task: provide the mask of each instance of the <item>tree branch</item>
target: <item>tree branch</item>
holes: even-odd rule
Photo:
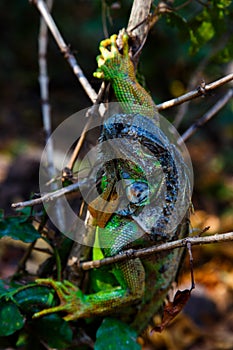
[[[29,0],[29,2],[33,3],[37,8],[41,14],[45,21],[62,53],[67,60],[75,75],[78,79],[87,95],[93,103],[96,101],[97,95],[95,91],[90,84],[84,74],[77,62],[76,58],[75,57],[68,46],[65,42],[54,21],[50,13],[46,4],[43,0]]]
[[[20,209],[29,206],[34,206],[43,203],[52,201],[57,199],[62,196],[78,190],[82,185],[82,187],[89,186],[87,187],[94,185],[94,181],[93,180],[89,178],[90,179],[81,180],[76,183],[72,184],[68,186],[55,191],[44,194],[37,198],[22,202],[12,203],[12,208],[16,209]]]
[[[199,83],[197,82],[201,80],[201,76],[203,76],[203,72],[205,68],[213,57],[221,50],[225,47],[229,39],[229,34],[225,33],[224,34],[224,35],[219,38],[217,43],[215,47],[209,53],[205,55],[201,61],[198,64],[192,73],[192,75],[190,81],[189,80],[187,91],[192,90]],[[173,124],[176,128],[178,128],[187,111],[188,111],[189,103],[185,103],[187,104],[182,104],[177,110],[176,116],[175,116]]]
[[[92,121],[93,117],[99,114],[103,117],[105,111],[105,107],[102,103],[102,111],[99,105],[103,96],[105,89],[105,82],[103,81],[99,90],[96,101],[91,107],[87,110],[86,117],[88,117],[86,124],[83,130],[72,154],[66,167],[72,170],[73,170],[74,165],[76,160],[78,156],[86,136],[86,132],[87,132]]]
[[[233,73],[229,74],[224,77],[217,80],[207,85],[203,84],[202,84],[194,90],[191,91],[174,99],[167,101],[157,105],[157,107],[159,111],[176,106],[193,99],[202,96],[204,96],[209,92],[233,80]]]
[[[51,32],[61,51],[64,55],[72,69],[74,73],[79,80],[85,91],[93,103],[97,100],[97,95],[94,89],[93,89],[80,68],[75,57],[72,53],[70,49],[65,42],[58,29],[44,1],[42,0],[28,0],[32,3],[37,7],[44,19]],[[230,74],[222,78],[207,85],[201,86],[194,90],[177,98],[167,101],[157,105],[159,111],[176,106],[200,96],[204,95],[210,91],[225,84],[233,79],[233,74]],[[145,1],[139,0],[135,0],[133,5],[137,8],[137,1],[145,3],[143,7],[145,10],[145,14],[148,13],[151,1],[149,0]],[[131,23],[134,24],[139,24],[136,20],[132,20]],[[130,22],[127,28],[130,28]],[[132,7],[132,14],[134,13]]]
[[[39,74],[39,80],[41,99],[41,104],[43,124],[45,133],[45,140],[47,145],[46,150],[47,169],[49,177],[52,178],[56,176],[56,171],[54,165],[54,148],[52,138],[50,137],[52,132],[51,125],[51,110],[49,100],[49,83],[47,61],[48,32],[48,28],[46,23],[43,17],[41,15],[40,22],[40,26],[38,38],[38,52]],[[62,223],[64,220],[64,215],[62,206],[60,205],[58,200],[55,213],[58,222]],[[53,0],[47,0],[46,6],[49,12],[52,10]],[[54,181],[51,185],[50,190],[53,191],[58,189],[58,186]]]
[[[228,232],[230,233],[218,234],[202,237],[194,237],[186,238],[158,245],[147,248],[136,250],[131,249],[117,255],[99,260],[83,262],[79,264],[80,269],[85,270],[96,268],[114,263],[121,262],[130,259],[142,258],[163,251],[184,247],[186,247],[189,242],[192,245],[208,244],[222,242],[233,241],[233,232]]]
[[[233,95],[233,89],[230,89],[223,98],[222,98],[207,112],[198,120],[192,125],[188,128],[178,141],[177,143],[180,144],[180,142],[184,142],[192,136],[196,131],[199,128],[206,123],[216,114],[227,104],[232,97]]]
[[[48,35],[48,28],[43,18],[41,16],[40,22],[40,26],[38,38],[38,53],[39,75],[39,80],[41,100],[41,105],[43,124],[45,135],[45,140],[47,144],[48,142],[47,155],[46,153],[48,164],[48,172],[51,178],[55,175],[55,171],[53,162],[54,158],[52,141],[50,137],[51,135],[51,107],[49,101],[49,82],[47,62],[47,57]],[[53,0],[48,0],[47,6],[49,11],[51,10]]]
[[[128,24],[127,31],[138,37],[140,44],[143,42],[145,37],[147,37],[148,31],[149,29],[148,22],[146,21],[149,15],[152,2],[152,0],[134,0],[131,10],[131,12]]]

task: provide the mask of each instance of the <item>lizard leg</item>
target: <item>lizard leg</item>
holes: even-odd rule
[[[51,279],[40,279],[36,281],[37,283],[52,287],[56,291],[60,301],[60,305],[46,309],[45,309],[34,314],[32,318],[38,318],[52,313],[63,312],[65,313],[64,319],[68,321],[100,315],[100,316],[108,314],[109,312],[132,303],[140,299],[144,293],[144,286],[145,274],[143,265],[139,259],[135,259],[120,264],[114,273],[120,285],[118,287],[114,287],[107,291],[102,291],[88,295],[84,295],[78,288],[68,281],[58,282]]]

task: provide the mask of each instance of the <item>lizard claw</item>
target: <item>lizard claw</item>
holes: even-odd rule
[[[53,279],[48,278],[46,279],[38,279],[37,278],[36,283],[48,286],[53,288],[56,292],[58,296],[60,303],[59,305],[37,312],[31,317],[36,318],[38,318],[48,314],[54,313],[62,311],[63,311],[69,314],[64,318],[67,319],[72,319],[72,309],[71,307],[73,300],[77,298],[82,296],[82,292],[74,285],[70,282],[66,280],[62,282],[58,281],[54,281]]]
[[[128,34],[124,31],[120,36],[120,37],[115,34],[111,36],[111,37],[100,42],[99,48],[101,55],[97,56],[97,61],[98,67],[97,71],[93,73],[94,77],[102,79],[111,80],[112,76],[113,78],[119,70],[119,66],[124,59],[130,62],[130,59],[128,55],[129,50],[128,45]],[[122,51],[122,55],[119,51],[119,49]],[[119,48],[118,47],[118,40],[119,42]],[[116,72],[112,72],[115,70],[116,68]]]
[[[107,59],[111,59],[113,58],[119,53],[116,42],[117,38],[117,35],[115,34],[111,36],[111,37],[100,42],[100,46],[99,49],[101,53],[103,60],[99,59],[100,60],[97,60],[99,68]],[[110,51],[108,48],[110,45]]]
[[[116,98],[121,105],[124,112],[131,113],[139,113],[146,116],[154,118],[154,119],[159,126],[158,117],[156,107],[151,97],[137,81],[135,73],[135,68],[129,53],[129,38],[126,30],[121,30],[118,36],[116,34],[107,39],[101,41],[99,48],[101,54],[97,58],[98,69],[93,75],[98,78],[103,79],[110,82],[113,88]]]

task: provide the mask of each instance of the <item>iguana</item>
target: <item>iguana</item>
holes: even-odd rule
[[[117,194],[115,188],[117,181],[121,181],[122,205],[111,214],[107,222],[101,223],[98,214],[98,210],[91,209],[93,203],[89,204],[91,214],[93,215],[103,256],[112,256],[129,248],[137,249],[141,247],[146,247],[163,242],[171,241],[189,236],[189,217],[190,185],[186,167],[181,155],[171,143],[160,129],[158,112],[151,97],[141,85],[137,82],[133,64],[129,56],[128,34],[124,33],[121,38],[121,51],[117,44],[117,34],[99,43],[101,55],[97,57],[98,69],[94,76],[110,82],[114,90],[117,100],[121,103],[123,113],[111,116],[104,122],[102,135],[100,141],[102,148],[103,169],[99,176],[100,180],[99,189],[100,196],[106,200]],[[39,279],[38,283],[53,287],[56,291],[60,301],[60,305],[35,313],[35,318],[51,313],[62,311],[67,321],[111,314],[128,323],[139,333],[146,327],[153,315],[161,309],[172,284],[176,279],[182,255],[184,250],[180,248],[169,251],[165,251],[142,259],[130,259],[112,266],[98,269],[98,277],[102,273],[104,282],[105,276],[111,275],[113,280],[111,285],[103,283],[103,290],[91,286],[85,294],[77,287],[68,281],[58,282],[51,279]],[[109,140],[121,141],[122,149],[111,148],[112,142],[108,148]],[[106,161],[111,155],[113,159]],[[177,222],[175,226],[171,223]],[[177,217],[181,218],[176,222]]]

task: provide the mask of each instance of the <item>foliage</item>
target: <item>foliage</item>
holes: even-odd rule
[[[131,329],[128,325],[123,323],[116,319],[105,318],[102,323],[97,332],[96,337],[96,341],[94,349],[97,350],[105,349],[108,350],[115,350],[119,349],[124,350],[130,349],[135,350],[140,350],[140,345],[136,343],[137,335],[135,331]],[[109,334],[111,334],[111,343],[109,343]]]
[[[0,297],[0,323],[1,327],[0,336],[8,337],[6,338],[10,345],[13,338],[15,340],[16,344],[20,346],[29,342],[30,332],[38,336],[33,338],[35,343],[39,334],[39,341],[43,340],[52,347],[65,348],[72,338],[72,332],[68,324],[57,315],[53,315],[47,316],[42,319],[33,321],[31,317],[34,312],[39,310],[42,307],[47,307],[52,305],[53,297],[52,291],[47,288],[29,284],[26,286],[11,287],[11,285],[7,285],[6,281],[0,281],[8,287]],[[56,331],[56,337],[53,336]],[[11,334],[14,335],[12,339]]]
[[[13,238],[11,239],[20,240],[26,243],[30,243],[40,238],[40,234],[39,233],[34,227],[30,221],[33,219],[27,214],[22,213],[20,216],[4,218],[3,213],[4,212],[0,212],[0,238],[7,236]]]

